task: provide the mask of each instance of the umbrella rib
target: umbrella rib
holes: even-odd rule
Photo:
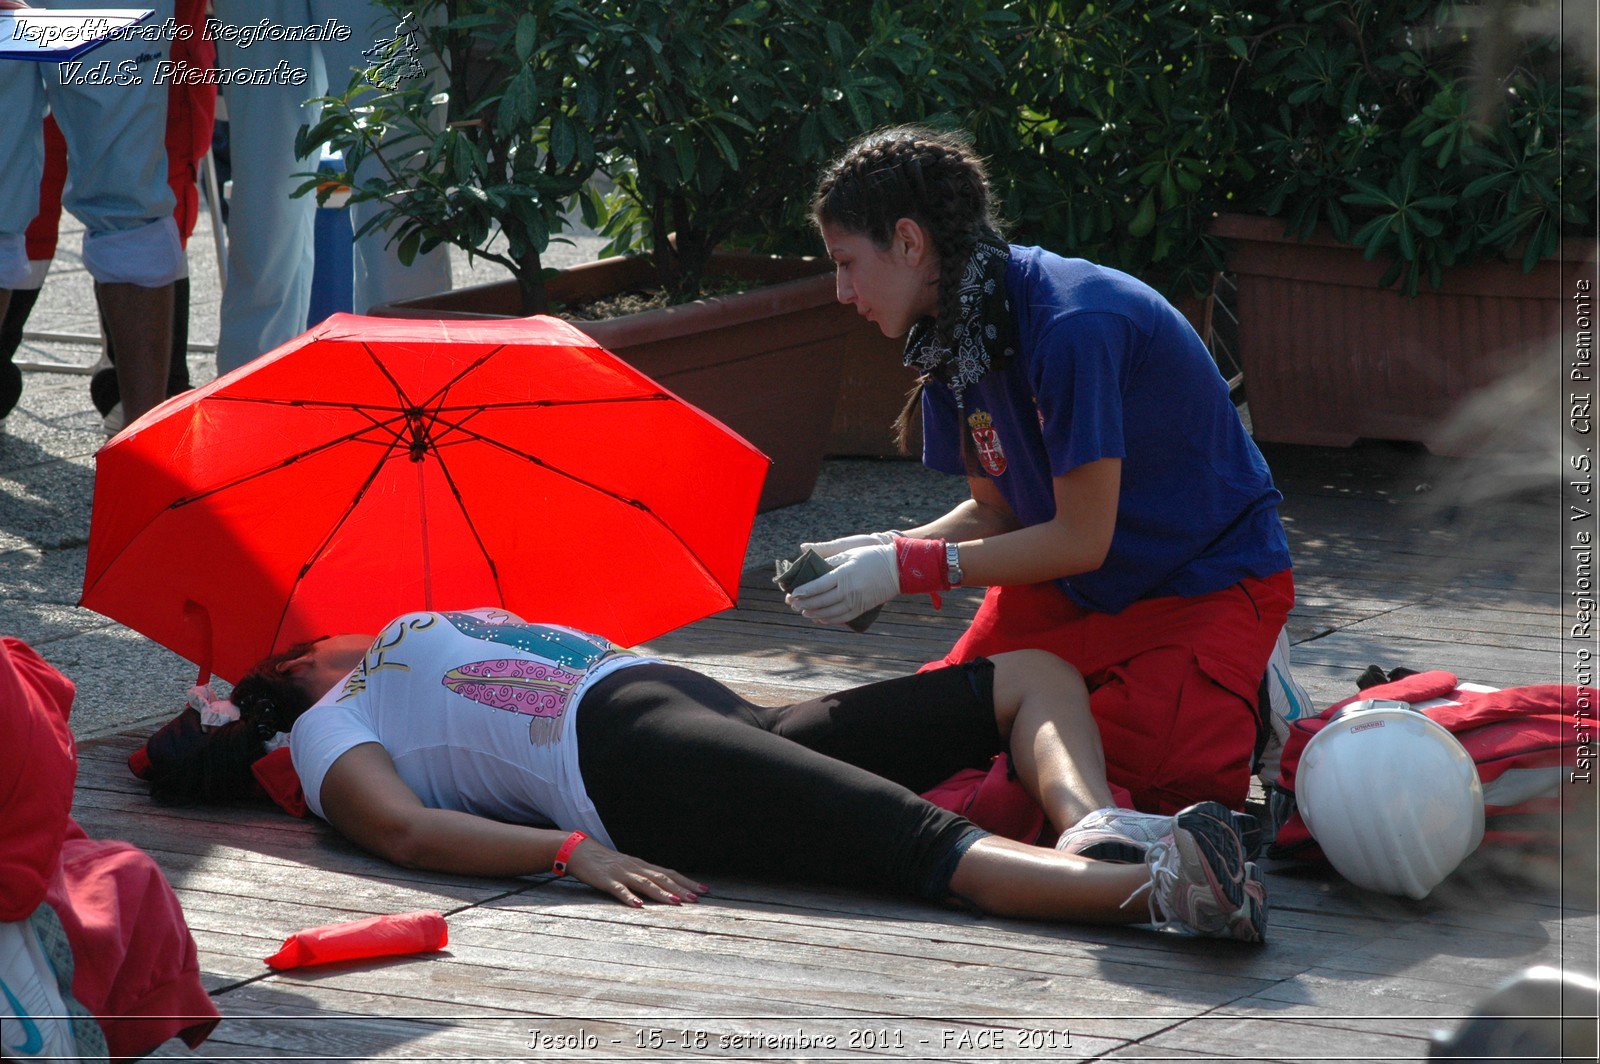
[[[436,413],[450,413],[460,411],[475,411],[502,409],[528,409],[548,407],[560,407],[663,401],[672,398],[664,393],[652,393],[639,395],[583,399],[557,400],[523,400],[498,403],[485,403],[459,407],[439,407]]]
[[[504,608],[506,601],[497,566],[481,537],[454,478],[442,455],[435,447],[434,454],[447,483],[489,569],[494,582],[500,605]]]
[[[504,343],[496,346],[472,363],[464,368],[454,377],[441,386],[437,391],[419,406],[425,408],[433,406],[436,401],[442,400],[452,387],[507,347]]]
[[[400,402],[402,409],[410,408],[412,405],[408,395],[405,390],[383,362],[366,342],[362,340],[361,345],[375,365],[393,387]]]
[[[296,408],[335,409],[350,411],[365,418],[376,428],[387,431],[398,441],[402,434],[390,427],[406,414],[401,408],[376,407],[370,404],[340,403],[317,400],[286,400],[225,396],[214,396],[212,401],[221,401],[284,406]],[[382,420],[373,413],[377,410],[394,416]]]
[[[401,407],[383,407],[368,403],[357,403],[337,402],[325,400],[287,399],[225,395],[208,396],[207,402],[225,402],[295,407],[299,408],[344,409],[362,413],[366,413],[371,410],[379,410],[390,413],[402,413]]]
[[[671,401],[672,397],[663,393],[645,395],[582,400],[530,400],[493,404],[484,404],[462,407],[441,407],[431,412],[434,422],[445,425],[445,436],[451,430],[459,431],[474,418],[489,410],[579,406],[625,403]],[[447,413],[465,413],[459,420],[453,421],[441,416]],[[439,443],[440,437],[435,437],[435,445],[449,445]]]
[[[387,462],[399,448],[391,445],[385,451],[354,495],[344,511],[332,525],[322,541],[301,568],[294,580],[289,593],[285,598],[283,609],[273,634],[270,646],[276,646],[298,585],[325,552],[342,527],[348,521]]]
[[[630,499],[567,471],[554,466],[532,454],[518,449],[469,429],[457,427],[459,431],[487,445],[495,447],[521,458],[555,474],[624,505],[640,510],[678,541],[703,574],[714,584],[721,586],[697,553],[674,528],[660,517],[642,500]]]
[[[352,442],[371,442],[385,447],[386,455],[394,449],[394,443],[401,439],[400,434],[394,432],[388,423],[374,422],[374,427],[387,431],[394,435],[394,442],[385,445],[379,441],[361,441],[359,436],[372,430],[366,427],[328,441],[290,456],[268,467],[256,470],[230,481],[205,490],[196,494],[179,498],[168,504],[168,509],[177,509],[205,499],[224,491],[280,470],[342,444]]]

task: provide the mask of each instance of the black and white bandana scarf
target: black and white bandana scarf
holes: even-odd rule
[[[964,390],[979,380],[995,365],[1004,366],[1016,353],[1015,327],[1005,281],[1009,252],[1007,244],[992,238],[979,238],[957,284],[960,318],[951,330],[953,346],[945,343],[931,318],[923,318],[911,327],[905,350],[905,365],[946,383],[952,389],[958,405],[964,407]]]

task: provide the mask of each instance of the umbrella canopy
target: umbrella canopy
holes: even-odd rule
[[[629,646],[733,604],[748,536],[768,460],[746,441],[555,318],[456,322],[336,316],[243,368],[150,411],[99,451],[83,604],[134,629],[226,679],[235,680],[260,658],[303,639],[340,632],[372,632],[403,611],[498,605],[536,621],[571,625]]]

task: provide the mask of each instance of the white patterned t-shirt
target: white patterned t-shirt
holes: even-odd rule
[[[559,626],[532,624],[502,610],[481,610],[407,613],[390,623],[372,644],[361,663],[294,724],[290,738],[292,759],[311,811],[323,817],[320,790],[326,773],[340,756],[361,743],[378,742],[385,748],[401,778],[427,807],[463,811],[505,822],[585,831],[606,845],[612,844],[585,790],[579,768],[575,710],[590,684],[618,669],[655,660],[635,655],[598,636]]]

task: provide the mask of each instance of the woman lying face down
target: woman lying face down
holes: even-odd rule
[[[1260,941],[1266,921],[1265,891],[1224,806],[1206,802],[1159,821],[1161,836],[1136,863],[1099,861],[996,837],[916,796],[964,767],[985,767],[996,752],[1009,751],[1019,778],[1061,832],[1113,803],[1083,681],[1072,667],[1043,651],[1016,651],[780,707],[755,706],[701,673],[631,653],[596,636],[555,625],[530,624],[500,609],[403,614],[377,635],[326,636],[264,660],[233,691],[242,719],[212,736],[216,750],[259,748],[262,735],[290,730],[292,756],[310,808],[357,845],[403,866],[495,877],[562,871],[631,905],[694,902],[708,889],[697,875],[736,874],[894,890],[941,902],[956,900],[996,915],[1106,923],[1156,922],[1211,936]],[[190,793],[223,793],[215,779],[191,781]]]

